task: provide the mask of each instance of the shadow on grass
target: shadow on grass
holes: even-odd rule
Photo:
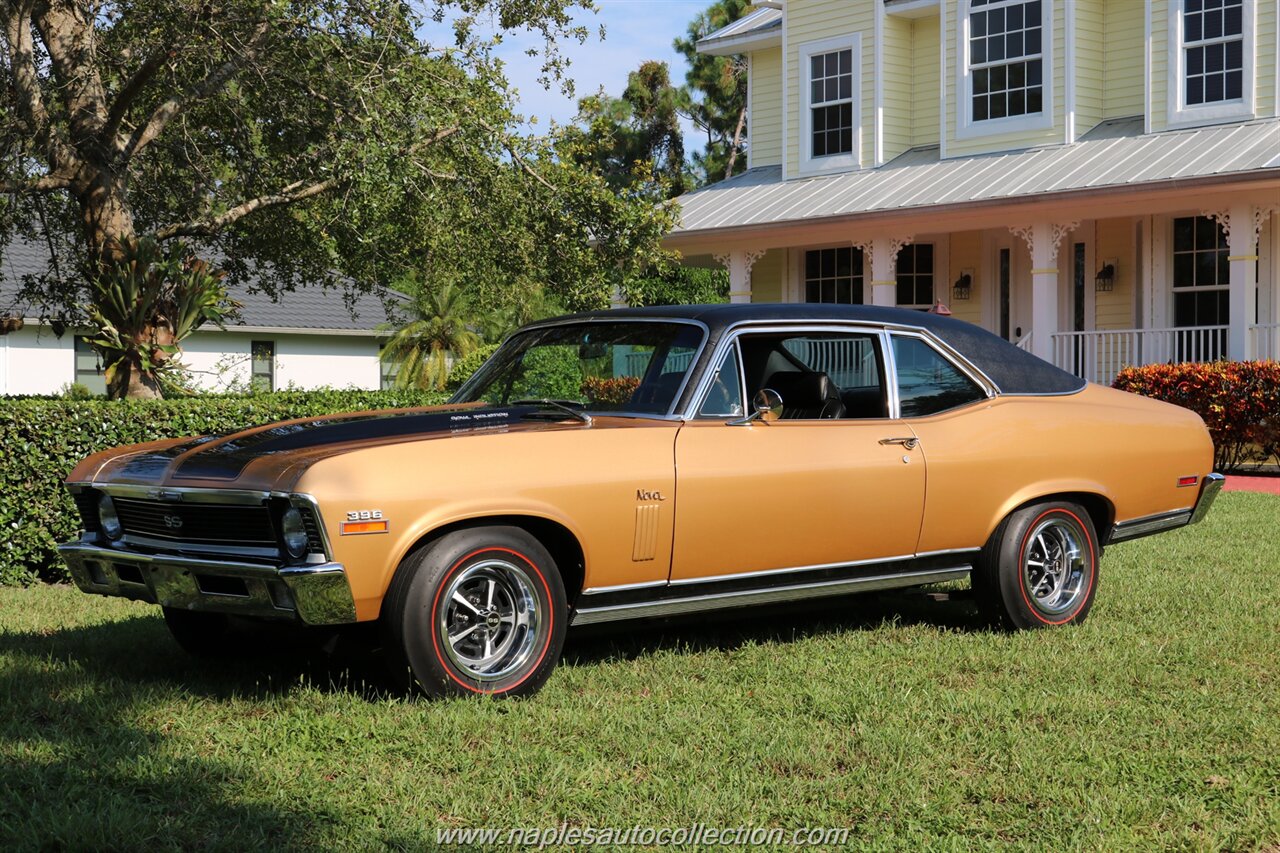
[[[363,625],[341,630],[297,629],[287,625],[254,627],[233,637],[225,657],[196,659],[180,650],[170,637],[157,608],[156,613],[88,626],[35,633],[0,633],[0,656],[26,662],[51,661],[67,665],[67,669],[120,686],[166,688],[212,699],[259,698],[288,693],[300,684],[325,692],[350,694],[371,701],[404,695],[396,682],[385,674],[375,626]],[[797,605],[760,607],[668,619],[573,628],[568,636],[561,666],[583,665],[618,659],[632,659],[664,651],[694,654],[704,650],[729,650],[751,643],[784,643],[816,635],[880,629],[887,625],[929,625],[946,630],[985,630],[973,607],[965,600],[936,601],[917,591],[854,596]]]
[[[157,610],[154,614],[44,632],[0,632],[0,740],[0,844],[5,849],[78,849],[302,847],[324,827],[344,820],[313,800],[303,808],[282,810],[243,795],[255,786],[254,762],[175,752],[155,709],[191,701],[226,705],[233,699],[265,699],[290,692],[302,682],[322,691],[347,693],[370,701],[400,695],[384,677],[373,631],[310,635],[284,629],[241,636],[240,658],[194,660],[175,646]],[[735,648],[749,642],[787,642],[814,635],[879,629],[889,624],[926,624],[945,629],[973,630],[979,625],[967,603],[929,601],[924,596],[896,594],[825,602],[820,606],[757,609],[695,619],[571,631],[563,665],[575,666],[672,650],[693,655],[703,650]]]

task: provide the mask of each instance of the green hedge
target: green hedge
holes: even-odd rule
[[[1215,471],[1241,471],[1248,466],[1280,461],[1280,363],[1273,361],[1158,364],[1122,369],[1112,384],[1116,388],[1182,406],[1199,414],[1207,426],[1215,445]]]
[[[79,517],[61,482],[80,459],[99,450],[164,438],[223,433],[280,420],[349,411],[429,405],[443,402],[447,396],[439,392],[326,390],[242,396],[211,396],[149,401],[70,400],[42,398],[0,399],[0,527],[5,533],[0,545],[0,585],[26,584],[37,580],[59,581],[69,578],[56,553],[55,544],[76,537]]]

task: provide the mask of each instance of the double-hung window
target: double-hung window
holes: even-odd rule
[[[1171,117],[1173,122],[1193,123],[1207,119],[1251,117],[1253,112],[1253,34],[1254,0],[1173,0],[1170,46],[1175,53],[1170,62],[1176,76],[1169,86]]]
[[[968,0],[963,30],[963,56],[966,86],[965,127],[976,133],[1047,126],[1049,120],[1048,95],[1051,81],[1049,49],[1050,41],[1050,0]]]
[[[804,76],[802,83],[803,99],[801,121],[802,126],[800,168],[807,173],[852,168],[858,166],[859,125],[860,35],[853,34],[800,46],[800,67]]]

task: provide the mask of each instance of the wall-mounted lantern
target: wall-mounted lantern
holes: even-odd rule
[[[972,270],[964,269],[959,277],[953,285],[953,300],[969,300],[971,296],[972,280]]]
[[[1095,277],[1095,292],[1110,292],[1114,290],[1116,274],[1116,262],[1113,260],[1108,260],[1098,272]]]

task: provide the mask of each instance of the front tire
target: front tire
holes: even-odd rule
[[[1101,550],[1089,515],[1081,506],[1070,502],[1055,501],[1037,504],[1017,510],[1002,522],[985,547],[973,575],[973,584],[980,608],[992,622],[1009,629],[1024,630],[1080,623],[1088,616],[1097,591]]]
[[[567,622],[567,605],[562,579],[552,557],[534,537],[517,527],[487,526],[453,532],[409,555],[398,568],[386,596],[382,618],[383,636],[393,674],[430,697],[481,695],[508,697],[532,695],[545,683],[561,654]]]

